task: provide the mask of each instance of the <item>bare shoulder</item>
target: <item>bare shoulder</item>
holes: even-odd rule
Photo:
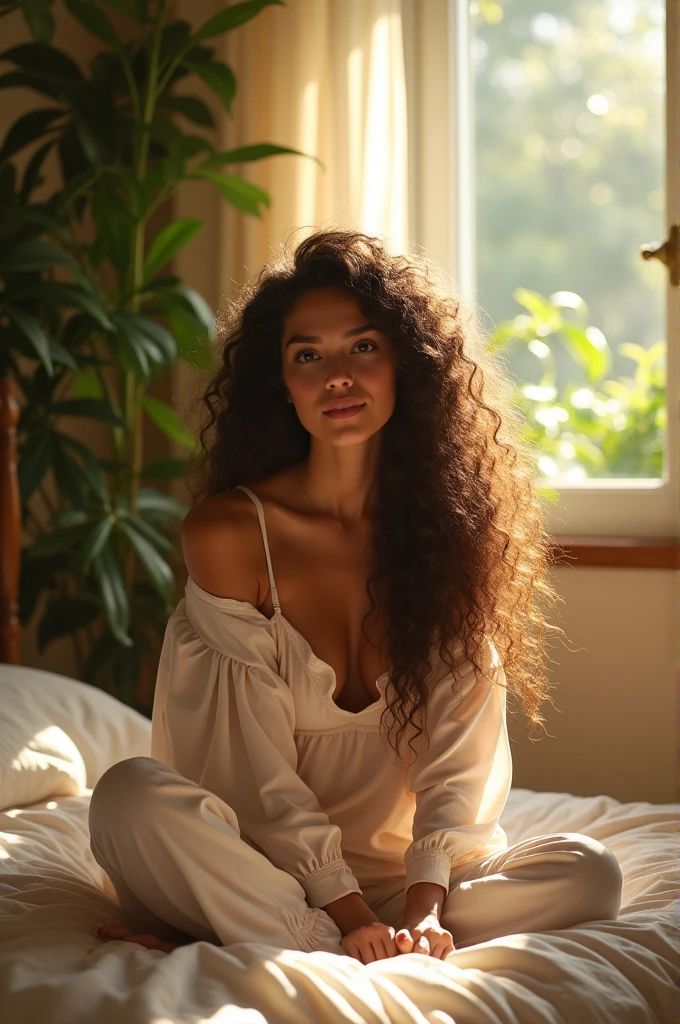
[[[228,490],[204,499],[186,514],[182,524],[181,541],[185,563],[190,576],[202,589],[216,596],[247,601],[258,607],[260,588],[258,554],[259,527],[254,506],[247,494],[239,490]]]

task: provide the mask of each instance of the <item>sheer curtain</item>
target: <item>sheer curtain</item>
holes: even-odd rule
[[[221,206],[219,286],[225,298],[238,283],[254,274],[293,229],[293,242],[322,227],[352,227],[384,238],[391,251],[406,252],[409,245],[406,98],[402,30],[402,0],[287,0],[286,5],[269,8],[225,38],[223,58],[234,68],[238,84],[233,119],[224,118],[222,143],[226,149],[260,140],[291,146],[319,158],[324,166],[306,157],[280,156],[232,169],[268,190],[273,203],[260,220]]]

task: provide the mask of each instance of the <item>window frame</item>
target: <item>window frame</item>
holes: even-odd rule
[[[409,220],[412,251],[425,253],[447,270],[463,298],[475,302],[474,228],[474,96],[471,75],[469,0],[401,0],[407,101],[409,164]],[[665,476],[659,479],[605,479],[574,483],[545,481],[558,495],[558,501],[548,505],[546,527],[553,535],[673,538],[680,536],[680,289],[672,287],[667,275],[667,430]],[[680,9],[677,4],[666,2],[667,115],[666,120],[666,222],[668,235],[671,224],[680,220]],[[641,237],[640,246],[658,241]]]

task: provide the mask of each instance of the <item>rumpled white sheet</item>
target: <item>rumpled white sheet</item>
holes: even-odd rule
[[[258,942],[222,948],[199,942],[166,954],[123,942],[100,943],[95,925],[118,916],[117,905],[102,888],[105,877],[90,853],[86,814],[91,789],[107,766],[126,757],[149,752],[150,722],[103,692],[72,679],[27,667],[0,665],[0,943],[0,1024],[365,1024],[667,1024],[680,1021],[680,874],[677,806],[619,802],[607,796],[589,798],[512,789],[500,821],[511,844],[531,835],[568,831],[583,832],[603,842],[618,857],[624,876],[623,903],[619,919],[559,931],[510,935],[453,952],[446,962],[414,954],[363,965],[348,956],[280,950]],[[29,800],[30,806],[14,807],[11,794]]]
[[[64,796],[0,813],[0,1016],[4,1024],[161,1024],[172,1022],[224,1024],[500,1024],[672,1024],[680,1019],[680,922],[677,911],[680,875],[676,805],[622,804],[609,797],[586,798],[513,789],[501,819],[511,844],[529,835],[560,831],[581,831],[605,843],[618,857],[625,879],[620,919],[551,932],[514,934],[454,952],[445,962],[413,954],[362,965],[351,957],[280,950],[263,944],[240,944],[224,949],[203,942],[180,948],[169,955],[124,942],[101,943],[94,933],[97,924],[116,916],[116,906],[101,889],[102,873],[89,852],[87,825],[88,790],[81,796]]]

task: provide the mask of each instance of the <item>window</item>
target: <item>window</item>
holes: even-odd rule
[[[411,4],[404,1],[411,163],[411,214],[416,243],[450,270],[464,296],[478,304],[483,325],[503,354],[526,410],[529,434],[542,445],[539,471],[559,498],[550,508],[553,533],[673,536],[678,532],[678,288],[671,288],[668,269],[658,260],[642,260],[641,246],[660,244],[680,214],[677,159],[678,122],[675,39],[677,14],[658,0],[429,0]]]

